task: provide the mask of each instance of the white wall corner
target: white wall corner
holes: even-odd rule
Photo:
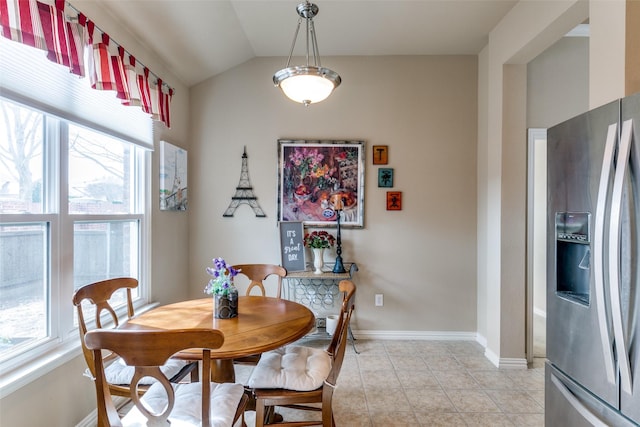
[[[481,334],[477,333],[479,334],[476,334],[476,341],[486,349],[487,345],[487,341],[486,337]]]
[[[485,348],[485,357],[498,368],[503,369],[528,369],[528,364],[526,358],[501,358],[488,348]]]
[[[488,348],[485,347],[485,352],[484,354],[487,359],[497,367],[499,368],[500,366],[500,359],[493,351]]]

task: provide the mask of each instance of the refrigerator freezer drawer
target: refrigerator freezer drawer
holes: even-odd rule
[[[547,362],[545,369],[546,380],[545,385],[545,427],[588,427],[592,426],[599,427],[633,427],[638,425],[625,417],[618,411],[597,398]]]

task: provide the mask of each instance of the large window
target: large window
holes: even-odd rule
[[[40,112],[35,109],[0,98],[0,368],[26,360],[69,339],[77,340],[76,323],[71,298],[74,290],[87,283],[114,277],[126,276],[141,279],[135,298],[142,304],[146,289],[142,280],[147,216],[145,209],[145,167],[148,151],[136,145]]]

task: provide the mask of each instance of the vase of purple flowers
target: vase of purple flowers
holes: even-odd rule
[[[238,293],[237,289],[234,285],[234,278],[240,271],[235,269],[219,256],[218,258],[213,259],[214,267],[207,267],[206,272],[212,276],[205,288],[205,293],[213,295],[213,307],[214,317],[218,319],[226,319],[238,317]]]

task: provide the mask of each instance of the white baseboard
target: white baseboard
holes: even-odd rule
[[[450,332],[428,331],[388,331],[366,330],[354,330],[353,332],[356,339],[370,339],[393,340],[446,340],[477,341],[477,333],[473,332]]]
[[[513,369],[527,369],[527,363],[526,358],[500,358],[493,352],[487,348],[487,341],[485,337],[475,332],[449,332],[427,331],[383,331],[361,330],[354,330],[354,336],[358,339],[402,340],[421,340],[476,341],[486,349],[484,355],[498,368]]]
[[[535,308],[535,306],[533,310],[534,315],[539,316],[546,319],[546,311],[539,308]]]
[[[97,424],[97,408],[90,413],[79,423],[74,427],[95,427]],[[113,402],[116,408],[120,409],[125,404],[130,400],[125,397],[121,396],[112,396]]]
[[[97,424],[97,410],[93,410],[93,411],[83,419],[80,423],[76,424],[76,426],[74,427],[95,427]]]
[[[487,346],[487,338],[482,335],[478,333],[476,339],[479,344],[484,348],[488,347]]]
[[[493,364],[498,368],[503,369],[527,369],[528,367],[526,358],[500,358],[492,351],[485,346],[485,357]]]
[[[501,358],[497,355],[491,350],[487,346],[487,339],[478,333],[478,337],[477,341],[485,348],[485,356],[492,364],[498,368],[513,369],[528,369],[526,358],[518,359],[520,358]]]
[[[492,351],[487,347],[486,348],[486,343],[485,346],[485,351],[484,355],[494,366],[499,367],[500,365],[500,358]]]
[[[504,369],[523,369],[527,370],[528,366],[526,358],[501,358],[499,362],[499,368]]]

